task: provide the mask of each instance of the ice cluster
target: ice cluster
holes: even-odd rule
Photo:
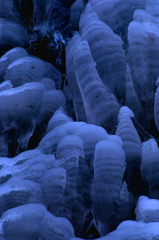
[[[87,239],[112,240],[159,240],[159,84],[159,0],[10,0],[0,0],[0,240],[83,240]]]

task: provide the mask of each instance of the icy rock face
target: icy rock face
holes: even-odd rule
[[[74,53],[73,62],[76,76],[83,102],[87,118],[87,122],[104,127],[109,133],[114,133],[115,129],[114,128],[117,122],[117,117],[119,109],[119,106],[115,97],[111,92],[105,88],[99,76],[95,67],[95,64],[92,58],[90,51],[89,46],[87,41],[81,41],[78,45]]]
[[[42,84],[38,83],[28,83],[24,85],[16,88],[9,89],[0,92],[0,100],[1,104],[0,108],[1,114],[0,127],[1,135],[0,140],[1,144],[0,151],[0,155],[3,156],[14,155],[15,153],[19,153],[19,151],[26,150],[29,139],[33,133],[40,108],[42,99],[40,98],[44,93],[45,89]]]
[[[121,39],[118,35],[114,33],[110,27],[101,21],[99,19],[95,12],[92,9],[91,5],[88,3],[84,12],[81,16],[79,26],[79,31],[81,35],[82,40],[87,40],[89,45],[92,57],[96,64],[95,66],[102,81],[108,87],[122,105],[125,101],[125,84],[126,64],[126,60],[124,51],[122,47],[123,43]]]
[[[3,235],[6,240],[13,239],[21,239],[32,240],[38,238],[52,240],[50,239],[60,240],[58,239],[65,240],[69,240],[74,237],[74,231],[72,226],[68,220],[63,218],[58,218],[47,212],[46,208],[41,204],[28,204],[22,206],[11,209],[5,212],[2,216],[2,225],[4,233]]]
[[[55,81],[57,89],[58,88],[60,88],[61,82],[61,76],[60,72],[49,63],[44,61],[39,58],[31,56],[26,56],[28,57],[23,57],[16,60],[11,63],[7,68],[4,79],[6,80],[10,80],[14,87],[20,86],[23,84],[30,82],[39,82],[42,78],[46,77],[51,78]]]
[[[141,196],[138,201],[137,206],[135,211],[136,215],[136,221],[141,221],[146,223],[155,222],[159,222],[159,200],[155,199],[149,199],[149,198],[145,196]]]
[[[135,128],[131,119],[131,118],[135,117],[133,113],[128,107],[124,106],[125,107],[121,107],[119,112],[118,119],[119,121],[116,132],[116,135],[120,136],[123,142],[123,148],[125,153],[126,159],[126,169],[125,173],[128,186],[128,189],[132,191],[135,196],[139,194],[140,188],[141,174],[140,174],[141,154],[141,141]]]
[[[91,197],[93,205],[93,208],[97,217],[101,224],[101,225],[99,230],[102,236],[109,232],[111,228],[113,228],[114,221],[116,217],[117,211],[117,203],[120,197],[120,190],[122,186],[122,181],[124,173],[125,167],[125,154],[123,150],[119,144],[115,142],[112,145],[112,141],[101,141],[96,144],[94,158],[94,178],[91,187]]]
[[[145,183],[146,192],[150,198],[155,198],[159,199],[159,188],[158,190],[159,183],[158,170],[158,166],[159,158],[158,160],[159,152],[159,151],[157,143],[154,139],[151,139],[147,141],[142,143],[142,156],[141,171],[144,183]]]

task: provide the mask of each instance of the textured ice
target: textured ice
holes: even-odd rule
[[[73,63],[73,59],[74,53],[78,45],[81,41],[81,37],[80,37],[79,33],[76,33],[71,39],[68,44],[66,48],[66,70],[68,81],[69,87],[72,97],[74,109],[77,121],[86,121],[86,116],[85,112],[81,95],[77,81],[75,73],[75,71]]]
[[[119,111],[118,117],[118,121],[119,121],[123,118],[125,117],[123,116],[128,116],[132,118],[134,117],[134,113],[126,106],[122,107],[121,107]]]
[[[111,239],[110,236],[113,239],[130,240],[128,239],[135,240],[155,240],[159,238],[159,223],[143,223],[127,220],[129,221],[125,221],[118,226],[116,230],[110,233],[101,239],[102,240],[107,240]]]
[[[26,150],[28,142],[34,130],[41,105],[41,98],[46,90],[45,90],[44,86],[40,83],[28,83],[24,85],[16,88],[12,88],[7,90],[0,91],[0,109],[1,113],[0,126],[0,131],[1,135],[0,139],[1,145],[0,151],[2,156],[12,156],[18,155],[19,151]]]
[[[47,128],[47,132],[49,132],[55,128],[63,124],[68,122],[72,122],[73,120],[64,113],[64,109],[61,107],[57,110],[56,110],[54,114],[50,120],[49,120]]]
[[[73,239],[126,240],[159,240],[159,150],[158,146],[159,132],[159,89],[159,0],[25,0],[0,0],[0,178],[0,240],[69,240]]]
[[[133,81],[132,78],[130,71],[129,65],[127,63],[126,80],[126,98],[125,105],[129,107],[133,112],[138,120],[139,121],[145,126],[146,126],[146,116],[144,110],[144,109],[141,104],[139,100],[138,96],[134,87]]]
[[[84,158],[83,142],[81,138],[75,135],[68,135],[64,137],[59,142],[57,146],[56,157],[58,159],[64,157],[65,157],[71,153],[72,152],[76,152],[78,153],[80,157]]]
[[[89,0],[90,4],[92,5],[93,9],[97,14],[102,21],[111,27],[113,31],[121,36],[125,42],[126,47],[127,45],[126,43],[127,39],[127,28],[128,24],[132,21],[134,9],[145,9],[146,1],[147,0],[139,0],[141,1],[133,0]]]
[[[113,225],[114,220],[117,216],[117,209],[116,205],[120,198],[120,191],[122,186],[122,182],[125,168],[125,154],[123,150],[119,144],[115,142],[109,141],[100,141],[96,144],[94,158],[94,178],[91,187],[91,197],[95,214],[100,221],[101,225],[98,230],[102,237],[111,230],[110,229]],[[113,211],[114,216],[111,215]]]
[[[40,84],[41,82],[45,87],[47,91],[50,90],[55,90],[56,89],[55,84],[55,83],[52,79],[48,78],[43,78],[40,80]]]
[[[46,205],[46,203],[39,184],[28,180],[21,180],[19,181],[10,181],[0,186],[0,216],[7,210],[15,207],[29,203],[41,203],[45,205]]]
[[[4,79],[5,72],[9,64],[18,59],[19,58],[24,57],[28,55],[27,51],[24,48],[16,47],[14,48],[13,48],[5,53],[0,59],[0,81],[3,81]]]
[[[82,40],[87,40],[89,45],[92,57],[96,64],[96,68],[100,77],[103,82],[111,91],[122,104],[124,103],[125,99],[125,82],[126,64],[126,60],[124,51],[122,47],[123,43],[121,39],[118,35],[114,33],[110,27],[101,21],[99,19],[95,12],[92,9],[91,5],[88,3],[84,12],[81,16],[79,25],[81,37]]]
[[[12,62],[7,68],[4,79],[10,79],[14,87],[16,87],[28,82],[39,82],[42,78],[47,77],[52,79],[55,81],[57,88],[60,88],[61,80],[61,75],[59,71],[49,63],[44,61],[39,58],[31,56],[27,56],[18,59]]]
[[[121,147],[123,146],[123,142],[121,138],[122,137],[120,137],[117,135],[108,135],[108,139],[110,142],[111,140],[113,144],[114,142],[119,144],[120,148]]]
[[[5,239],[18,239],[33,240],[38,238],[41,239],[45,239],[52,240],[50,239],[59,240],[69,240],[74,237],[74,231],[72,226],[68,220],[64,218],[60,217],[58,218],[47,212],[46,208],[41,204],[29,204],[21,206],[9,210],[5,212],[2,216],[2,220],[4,235],[3,235]]]
[[[0,84],[0,91],[1,91],[10,89],[14,86],[12,85],[10,80],[7,80],[3,82]]]
[[[94,61],[91,55],[90,49],[87,41],[81,41],[78,45],[74,53],[73,59],[73,63],[77,80],[81,94],[87,118],[87,122],[100,126],[104,127],[109,133],[114,133],[115,130],[114,127],[117,123],[117,117],[119,109],[118,103],[114,95],[110,91],[105,88],[101,80],[95,67]]]
[[[79,136],[83,141],[83,144],[85,156],[85,160],[87,164],[90,168],[90,170],[92,170],[94,163],[93,163],[95,147],[98,142],[102,140],[107,140],[109,136],[105,130],[102,127],[96,126],[92,124],[85,124],[76,130],[75,134]]]
[[[1,166],[0,179],[0,183],[4,183],[5,182],[10,178],[14,180],[19,180],[24,179],[31,180],[35,182],[39,182],[40,177],[42,176],[44,172],[53,167],[54,165],[55,158],[54,155],[50,155],[40,154],[38,157],[36,153],[36,156],[33,155],[33,156],[26,158],[21,158],[23,159],[17,162],[16,160],[14,161],[12,166],[9,167],[4,161],[8,159],[4,159],[3,165]]]
[[[65,169],[60,167],[55,167],[57,168],[53,168],[47,171],[41,176],[40,180],[40,184],[42,192],[45,198],[49,208],[49,211],[56,216],[62,216],[63,214],[64,209],[65,205],[65,198],[64,191],[66,183],[66,171]]]
[[[125,172],[128,185],[128,189],[132,189],[130,190],[136,195],[139,190],[140,189],[136,189],[137,186],[140,179],[140,174],[141,154],[141,141],[139,137],[138,133],[133,124],[131,117],[135,117],[133,113],[128,107],[124,106],[125,107],[121,107],[119,112],[118,119],[119,121],[116,132],[116,135],[120,136],[123,142],[123,148],[125,153],[126,159],[126,172]]]
[[[158,198],[159,196],[158,188],[159,184],[158,168],[159,160],[158,155],[159,157],[159,151],[157,143],[154,139],[149,139],[149,140],[143,143],[142,144],[142,154],[141,171],[143,180],[145,185],[146,191],[146,192],[150,198]]]
[[[37,120],[37,128],[39,128],[38,132],[42,131],[42,136],[43,136],[46,130],[48,122],[51,118],[57,109],[58,110],[61,106],[64,110],[66,105],[66,100],[65,96],[61,90],[49,90],[44,93],[41,106]]]
[[[61,125],[52,130],[45,135],[42,139],[39,144],[39,149],[40,149],[42,153],[49,154],[54,153],[56,150],[57,145],[60,140],[65,136],[69,134],[75,134],[76,130],[83,126],[84,125],[86,125],[86,123],[82,122],[68,122],[66,123]]]
[[[149,199],[148,197],[144,196],[140,196],[140,197],[137,204],[135,212],[136,214],[136,221],[141,221],[146,223],[155,222],[159,222],[159,200],[155,199]]]
[[[25,151],[16,156],[17,157],[12,158],[0,157],[0,167],[3,163],[4,164],[7,166],[13,166],[14,164],[18,164],[17,165],[22,163],[29,159],[35,158],[35,156],[38,157],[36,156],[41,155],[41,151],[38,149],[35,149],[31,150]]]
[[[145,111],[145,115],[147,120],[147,126],[143,126],[147,129],[151,129],[151,133],[155,134],[156,128],[154,122],[154,113],[153,115],[154,107],[154,93],[156,86],[156,81],[159,74],[158,66],[159,46],[158,40],[159,38],[159,21],[150,14],[145,11],[140,9],[134,12],[134,20],[129,24],[128,31],[128,35],[129,47],[127,56],[130,69],[134,86],[140,102]],[[143,124],[142,118],[137,119]]]
[[[157,127],[158,131],[159,129],[159,88],[158,86],[155,94],[154,109],[154,115],[155,123]],[[157,78],[156,84],[158,85],[158,80]]]

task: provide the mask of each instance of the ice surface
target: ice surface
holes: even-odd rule
[[[68,135],[64,137],[59,142],[57,146],[56,157],[58,159],[64,157],[65,157],[71,153],[72,152],[76,152],[78,153],[80,157],[84,158],[83,142],[81,138],[75,135]]]
[[[39,149],[40,149],[42,153],[49,154],[54,153],[56,150],[57,145],[60,140],[65,136],[69,134],[76,134],[74,133],[84,125],[86,125],[86,123],[82,122],[68,122],[66,123],[61,125],[52,130],[45,135],[42,139],[39,144]]]
[[[14,61],[17,60],[17,59],[28,55],[27,51],[24,48],[16,47],[14,48],[13,48],[5,53],[0,59],[0,80],[3,81],[4,79],[5,72],[9,64]]]
[[[140,196],[139,200],[138,201],[137,206],[135,211],[136,215],[136,221],[141,221],[146,223],[155,222],[159,222],[159,200],[155,199],[149,199],[148,197],[144,196]]]
[[[110,233],[101,239],[102,240],[107,240],[112,239],[109,237],[113,237],[111,238],[117,240],[115,239],[130,240],[128,239],[135,240],[142,240],[140,239],[147,240],[155,240],[159,238],[159,223],[143,223],[127,220],[129,221],[125,221],[118,226],[116,230]]]
[[[55,84],[55,83],[52,79],[48,78],[43,78],[40,80],[40,84],[41,82],[45,87],[47,91],[50,90],[55,90],[56,89]]]
[[[137,1],[137,0],[89,0],[90,4],[91,4],[94,11],[96,12],[100,19],[110,27],[111,27],[113,31],[121,36],[124,41],[125,45],[126,48],[127,44],[127,28],[133,17],[133,13],[135,9],[145,9],[146,5],[146,0]]]
[[[128,55],[128,61],[133,82],[138,98],[141,104],[144,109],[147,122],[147,127],[144,123],[144,127],[154,135],[155,135],[156,129],[154,122],[154,92],[156,88],[156,81],[159,74],[158,66],[159,46],[159,40],[158,42],[159,36],[159,23],[158,19],[153,16],[149,13],[144,10],[139,9],[134,11],[134,20],[129,24],[128,31],[128,38],[129,44]],[[140,122],[143,124],[143,121]]]
[[[158,131],[159,129],[159,88],[158,86],[155,94],[154,109],[154,115],[155,123],[157,127]]]
[[[138,121],[145,127],[147,124],[145,118],[146,120],[146,117],[144,109],[141,104],[138,97],[135,89],[134,86],[132,78],[130,71],[129,65],[127,63],[126,80],[126,98],[125,105],[130,108],[133,112]]]
[[[49,91],[45,92],[43,98],[42,103],[39,114],[37,121],[38,124],[42,124],[43,125],[48,123],[48,122],[55,112],[57,110],[61,107],[65,110],[66,100],[65,96],[61,90],[47,90]]]
[[[41,151],[39,149],[36,149],[32,150],[28,150],[21,153],[15,157],[13,158],[0,157],[0,166],[4,164],[7,166],[13,166],[14,164],[18,164],[17,165],[22,163],[29,159],[35,158],[35,156],[38,157],[36,156],[41,155]]]
[[[104,141],[100,141],[96,144],[94,158],[94,178],[92,182],[91,189],[91,197],[95,213],[101,224],[101,229],[99,228],[98,230],[102,236],[108,233],[110,229],[114,223],[114,218],[117,219],[117,211],[116,204],[120,198],[120,191],[122,184],[123,177],[125,168],[125,154],[123,150],[119,144],[115,142],[102,140]],[[112,217],[112,211],[114,215]]]
[[[120,108],[118,117],[118,121],[119,121],[123,118],[125,117],[123,116],[128,116],[132,118],[134,117],[134,113],[126,106],[124,106]]]
[[[39,184],[28,180],[20,180],[18,181],[10,181],[0,186],[0,215],[2,215],[6,210],[22,205],[29,203],[41,203],[45,205],[46,205],[46,203],[43,195],[42,194],[41,189]]]
[[[107,91],[102,82],[95,67],[94,61],[91,55],[90,49],[87,41],[81,41],[78,45],[74,53],[73,62],[76,76],[79,87],[81,94],[87,118],[87,122],[100,126],[104,127],[110,134],[115,132],[114,128],[117,123],[117,115],[119,110],[119,106],[117,101],[114,95],[108,91]]]
[[[150,198],[157,198],[159,197],[158,186],[159,182],[158,169],[159,160],[158,155],[159,157],[159,151],[157,143],[154,139],[149,139],[149,140],[143,143],[142,144],[142,154],[141,171],[142,175],[144,183],[145,183],[146,192]]]
[[[14,87],[16,87],[28,82],[39,82],[42,78],[47,77],[52,79],[55,81],[57,88],[60,88],[61,80],[61,76],[60,72],[49,63],[44,61],[39,58],[31,56],[27,56],[18,59],[12,62],[7,68],[5,75],[5,79],[10,79]]]
[[[119,121],[116,132],[116,135],[120,136],[123,142],[123,148],[125,153],[126,159],[126,180],[127,178],[128,189],[132,189],[130,190],[134,192],[133,193],[135,196],[139,190],[135,187],[139,186],[138,183],[140,180],[140,174],[141,154],[141,141],[138,134],[136,129],[131,119],[131,117],[135,117],[133,113],[128,107],[124,106],[125,107],[121,107],[119,112],[118,119]]]
[[[49,211],[56,216],[63,216],[63,213],[65,205],[65,198],[64,191],[66,183],[66,171],[65,169],[60,167],[55,167],[57,168],[53,168],[47,171],[41,176],[40,180],[40,184],[42,191],[43,194],[45,198],[49,208]]]
[[[99,75],[104,84],[108,87],[122,105],[125,100],[125,82],[126,64],[126,60],[124,51],[122,47],[123,43],[121,39],[118,35],[114,33],[110,27],[101,21],[99,19],[96,13],[92,9],[91,5],[88,3],[83,14],[81,16],[79,26],[82,41],[83,40],[87,40],[89,45],[92,57],[96,65],[95,65]]]
[[[7,90],[0,91],[0,108],[1,114],[0,125],[0,129],[1,137],[0,135],[1,146],[0,151],[2,156],[7,156],[12,157],[18,154],[19,151],[26,150],[28,142],[34,130],[41,105],[41,98],[46,90],[45,90],[44,86],[40,83],[28,83],[24,85],[16,88],[12,88]]]
[[[108,139],[110,142],[111,140],[113,144],[114,142],[119,144],[120,148],[121,147],[123,146],[123,142],[121,138],[119,136],[115,135],[108,135]]]
[[[31,180],[35,182],[39,182],[40,177],[44,174],[43,173],[54,166],[55,157],[51,153],[51,155],[40,154],[39,156],[33,156],[26,158],[21,158],[23,159],[17,162],[15,158],[15,161],[11,163],[14,165],[8,166],[4,161],[2,166],[1,167],[0,178],[0,182],[1,184],[8,180],[8,178],[11,178],[11,180],[20,180],[24,179]],[[8,161],[10,160],[9,158]]]
[[[68,122],[72,122],[73,120],[65,114],[63,108],[60,107],[58,110],[56,110],[54,114],[50,120],[49,120],[47,128],[47,132],[49,132],[55,128],[63,124]]]
[[[2,220],[4,235],[3,235],[5,239],[18,239],[33,240],[37,238],[45,239],[52,240],[50,239],[59,240],[69,240],[74,237],[74,231],[72,226],[68,220],[64,218],[60,217],[58,218],[47,212],[46,208],[41,204],[28,204],[26,205],[20,206],[9,210],[5,212],[2,216]],[[20,229],[21,231],[18,230]]]
[[[0,84],[0,91],[1,91],[10,89],[14,86],[12,85],[10,80],[8,80],[4,81],[4,82]]]
[[[66,48],[66,70],[69,87],[72,97],[74,109],[77,121],[86,121],[86,116],[85,112],[81,95],[77,81],[75,73],[75,71],[73,63],[73,56],[76,49],[81,40],[79,33],[75,33],[74,35],[68,43],[67,47]]]

